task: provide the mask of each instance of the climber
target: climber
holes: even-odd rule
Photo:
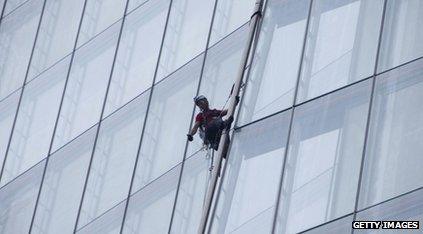
[[[200,136],[203,140],[204,144],[207,145],[215,150],[218,150],[219,143],[222,132],[222,130],[226,128],[228,129],[233,121],[233,117],[231,115],[226,121],[221,118],[227,114],[227,110],[210,109],[208,101],[206,97],[202,95],[200,95],[194,98],[195,105],[200,108],[201,112],[197,114],[195,119],[195,123],[193,127],[187,135],[189,141],[193,141],[193,137],[196,133],[199,128],[200,130]]]

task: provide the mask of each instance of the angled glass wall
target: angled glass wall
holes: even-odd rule
[[[134,182],[132,192],[137,191],[171,168],[175,166],[182,161],[185,147],[186,135],[189,129],[190,120],[192,112],[192,99],[195,95],[198,85],[201,68],[203,61],[203,55],[197,57],[189,63],[162,81],[154,87],[149,110],[143,134],[140,153]]]
[[[367,144],[360,197],[360,208],[364,208],[423,186],[423,174],[421,168],[423,161],[421,154],[423,147],[420,142],[423,137],[423,129],[422,125],[423,117],[423,110],[421,101],[423,97],[423,61],[421,60],[415,62],[381,75],[376,78],[376,83],[369,134]]]
[[[269,0],[266,7],[262,25],[251,69],[242,103],[239,126],[261,118],[292,106],[294,97],[296,83],[299,69],[305,31],[310,2],[309,0],[291,0],[285,1]]]
[[[53,151],[71,140],[98,122],[101,114],[109,79],[117,42],[118,36],[120,30],[121,22],[117,22],[105,32],[76,51],[72,64],[60,112],[57,129],[55,133],[53,145]]]
[[[126,205],[126,200],[114,207],[106,213],[100,216],[99,217],[80,229],[75,233],[79,234],[91,234],[95,233],[108,234],[119,234],[121,227]]]
[[[151,87],[153,80],[160,49],[162,39],[167,15],[169,8],[170,0],[155,0],[147,2],[126,16],[117,55],[106,104],[105,115],[106,116],[144,91]]]
[[[295,109],[294,113],[288,153],[284,173],[277,220],[277,233],[297,233],[317,225],[345,215],[354,211],[356,194],[360,170],[370,97],[372,81],[368,80],[300,106]]]
[[[71,52],[74,47],[76,38],[85,0],[47,0],[41,22],[37,40],[34,48],[34,52],[29,71],[27,82],[43,71],[51,66]]]
[[[48,155],[55,125],[58,113],[67,73],[69,67],[70,57],[67,57],[58,64],[40,75],[39,77],[26,85],[24,90],[17,116],[9,147],[1,181],[1,184],[4,184],[40,161]]]
[[[375,67],[377,48],[384,0],[351,0],[347,1],[317,0],[313,3],[308,29],[298,93],[297,102],[302,102],[372,75]]]
[[[147,107],[149,96],[149,91],[145,93],[115,113],[104,120],[101,124],[92,161],[89,175],[78,222],[78,228],[82,227],[127,197],[137,155]]]
[[[253,124],[239,130],[235,133],[227,165],[215,211],[212,220],[211,233],[270,233],[272,228],[273,218],[275,213],[278,188],[282,171],[290,117],[289,111],[269,118],[259,123]]]
[[[92,153],[95,137],[97,130],[97,125],[85,133],[54,153],[50,157],[47,166],[41,192],[40,193],[32,228],[31,233],[47,233],[51,234],[60,233],[73,233],[86,178],[89,163]]]
[[[11,93],[21,87],[25,79],[26,74],[35,38],[43,4],[43,0],[29,0],[28,3],[20,7],[15,11],[1,20],[0,35],[0,100],[4,98]]]
[[[164,40],[162,48],[162,53],[159,64],[158,71],[155,82],[159,81],[196,56],[205,50],[214,8],[215,0],[173,0],[172,3]]]

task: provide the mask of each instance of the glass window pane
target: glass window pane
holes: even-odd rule
[[[245,124],[289,107],[293,104],[294,93],[297,80],[307,18],[310,0],[289,0],[285,1],[273,0],[269,0],[267,6],[254,59],[242,103],[241,111],[241,115],[239,120],[240,124]]]
[[[199,226],[206,194],[208,183],[212,173],[209,171],[211,160],[207,155],[206,151],[201,151],[194,155],[193,155],[185,161],[179,192],[172,224],[171,233],[182,233],[186,234],[193,233],[197,233]]]
[[[420,230],[410,230],[406,231],[404,230],[400,231],[400,232],[405,233],[421,233],[421,226],[423,222],[423,189],[421,189],[411,193],[394,199],[358,213],[356,219],[365,221],[371,220],[382,221],[420,221]],[[382,230],[372,230],[355,230],[355,233],[381,233]],[[399,233],[399,232],[399,230],[388,230],[384,229],[382,233]]]
[[[77,46],[80,46],[96,35],[104,30],[117,21],[123,17],[126,4],[127,0],[87,0],[82,23],[78,38]]]
[[[17,118],[6,161],[4,168],[1,184],[4,184],[40,161],[47,156],[49,150],[61,100],[66,77],[68,71],[70,60],[69,56],[58,64],[45,72],[39,77],[26,85],[22,98]]]
[[[377,77],[369,134],[366,150],[365,165],[363,171],[363,176],[360,199],[360,207],[363,208],[417,188],[423,185],[423,170],[422,172],[423,158],[421,152],[423,152],[423,145],[420,143],[423,138],[423,105],[421,101],[423,97],[423,59],[403,67],[389,72]]]
[[[3,14],[4,16],[8,14],[12,11],[21,6],[22,5],[24,5],[22,4],[29,1],[27,0],[7,0],[5,9]]]
[[[167,26],[165,38],[162,50],[156,82],[159,81],[205,50],[208,34],[210,27],[215,0],[173,0]]]
[[[159,51],[163,35],[165,23],[170,2],[169,0],[154,0],[146,3],[128,15],[125,21],[114,69],[107,100],[105,112],[106,116],[144,91],[151,87],[154,74],[158,58]]]
[[[306,232],[303,233],[305,234],[351,234],[352,225],[353,219],[353,215],[351,215],[346,217],[329,223],[319,227],[313,229]]]
[[[11,14],[1,20],[0,35],[0,99],[2,99],[15,90],[22,86],[26,73],[35,38],[36,32],[43,3],[43,0],[31,0],[26,4]]]
[[[245,23],[249,20],[252,14],[255,4],[255,0],[218,0],[215,12],[214,20],[211,35],[210,41],[210,45],[214,44],[232,32]]]
[[[199,77],[204,56],[200,56],[161,82],[154,88],[141,146],[141,149],[132,191],[135,192],[151,181],[182,161],[186,140],[186,134],[189,130],[190,123],[193,107],[192,101],[197,89]]]
[[[252,125],[246,127],[235,133],[233,142],[225,175],[220,192],[220,196],[217,204],[216,213],[213,218],[212,233],[270,233],[272,226],[281,174],[287,138],[289,121],[291,113],[288,111]]]
[[[167,233],[169,226],[174,202],[181,165],[180,164],[171,170],[138,192],[133,195],[130,199],[122,234],[130,234],[137,233],[148,234]]]
[[[40,73],[71,52],[73,49],[84,3],[84,0],[47,0],[42,19],[34,51],[33,58],[32,58],[27,82]]]
[[[126,205],[126,200],[115,207],[106,213],[102,215],[86,226],[76,232],[78,234],[119,234]]]
[[[38,204],[33,226],[31,233],[47,233],[51,234],[62,233],[72,233],[74,229],[81,197],[83,190],[89,163],[92,153],[97,127],[94,127],[76,139],[50,156]]]
[[[7,148],[11,134],[12,130],[13,123],[15,118],[18,102],[20,97],[21,89],[12,94],[8,97],[0,102],[0,165],[3,165]]]
[[[278,233],[296,233],[353,212],[354,208],[359,176],[371,91],[372,80],[368,80],[300,106],[295,110],[288,154],[284,172],[283,191],[281,195],[277,226]]]
[[[386,70],[419,57],[423,56],[423,30],[422,26],[423,24],[423,2],[419,0],[388,0],[383,32],[381,44],[378,68],[379,72]]]
[[[80,216],[78,223],[78,228],[82,227],[121,201],[127,198],[130,184],[134,168],[135,160],[137,155],[149,97],[149,92],[147,92],[112,115],[105,119],[101,125],[91,166],[90,172]]]
[[[303,63],[299,86],[297,102],[301,102],[328,92],[372,75],[374,71],[383,5],[383,0],[318,0],[313,2],[313,6]]]
[[[206,96],[210,104],[210,109],[227,109],[229,104],[227,101],[231,92],[232,87],[238,74],[242,54],[248,34],[248,25],[246,25],[229,36],[211,48],[209,49],[205,63],[199,93]],[[194,141],[189,144],[188,156],[190,155],[202,147],[203,141],[198,134]],[[196,108],[196,114],[200,112],[199,108]]]
[[[130,12],[141,5],[149,1],[150,0],[129,0],[128,4],[128,8],[127,11]]]
[[[30,228],[31,221],[34,210],[42,175],[45,165],[45,161],[42,161],[31,169],[20,176],[15,180],[0,189],[0,233],[28,233]]]
[[[106,31],[86,45],[78,50],[76,52],[71,69],[63,102],[60,113],[58,125],[53,146],[53,151],[77,136],[95,124],[99,121],[107,87],[116,46],[121,23],[122,22],[118,22]]]

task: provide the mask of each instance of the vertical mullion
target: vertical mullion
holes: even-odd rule
[[[167,13],[166,20],[164,28],[160,47],[154,74],[149,93],[148,101],[141,133],[136,156],[132,173],[132,177],[131,177],[129,189],[126,201],[121,224],[119,233],[123,232],[124,225],[126,218],[130,199],[133,187],[133,183],[135,178],[137,167],[138,162],[140,157],[140,153],[142,142],[144,136],[145,128],[148,119],[152,96],[154,90],[155,82],[157,75],[161,57],[163,49],[164,41],[166,37],[166,30],[168,26],[173,0],[169,0],[168,12]]]
[[[296,84],[295,88],[293,101],[291,109],[290,118],[286,143],[283,158],[284,158],[282,166],[281,174],[280,179],[279,186],[276,198],[275,210],[273,218],[272,233],[275,233],[278,215],[278,213],[280,206],[280,198],[282,190],[285,170],[286,168],[288,157],[287,159],[292,130],[294,117],[296,99],[298,94],[299,84],[301,76],[301,72],[304,60],[304,58],[307,42],[307,38],[310,24],[311,16],[314,0],[310,0],[307,18],[306,23],[306,27],[304,32],[304,36],[301,55],[300,58],[300,62],[298,70]]]
[[[218,3],[219,0],[215,0],[213,11],[212,15],[208,34],[203,59],[199,76],[198,84],[196,92],[196,96],[197,95],[199,94],[202,82],[203,76],[206,60],[208,53],[211,36],[217,7]],[[181,169],[179,175],[176,192],[172,209],[171,218],[168,229],[168,233],[172,232],[171,231],[172,226],[179,194],[180,187],[181,183],[186,160],[187,158],[187,154],[189,142],[187,140],[185,146],[185,147],[183,155],[183,159],[181,165]],[[192,128],[196,107],[194,103],[193,107],[190,121],[190,125],[188,131]],[[198,153],[197,151],[195,154]]]
[[[22,86],[21,87],[21,91],[18,102],[17,107],[12,126],[11,133],[9,137],[9,140],[6,149],[2,167],[0,171],[0,182],[2,181],[3,177],[4,169],[6,164],[8,153],[10,149],[10,147],[18,116],[20,107],[22,101],[23,95],[26,85],[25,86],[26,82],[28,76],[29,70],[32,60],[38,35],[40,28],[46,2],[48,0],[43,0],[43,5],[40,14],[36,32],[35,31],[35,36],[28,63],[25,75]],[[6,0],[4,5],[5,7],[6,2]]]
[[[365,158],[367,148],[367,144],[370,127],[372,114],[371,114],[373,105],[374,97],[376,82],[376,78],[377,70],[379,62],[380,50],[383,32],[387,5],[388,0],[384,0],[381,19],[378,42],[375,61],[371,91],[368,111],[367,118],[364,141],[363,144],[363,149],[361,157],[361,161],[359,173],[358,183],[356,192],[355,203],[353,212],[353,221],[356,219],[359,201],[359,198],[362,181],[362,176],[364,168]],[[354,233],[354,229],[351,229],[351,233]]]
[[[82,193],[80,201],[74,228],[73,232],[75,233],[78,229],[78,224],[80,217],[82,207],[85,196],[86,189],[88,184],[89,177],[95,153],[96,146],[98,142],[98,138],[100,130],[105,109],[108,95],[113,74],[117,56],[118,54],[120,42],[123,30],[126,17],[126,13],[129,5],[129,0],[126,0],[125,10],[123,15],[119,33],[116,43],[116,46],[111,68],[107,85],[106,91],[104,95],[103,103],[101,112],[97,127],[92,150],[86,176]],[[81,21],[82,24],[82,18]]]
[[[1,5],[0,8],[1,6],[0,13],[0,27],[1,29],[1,25],[3,18],[4,11],[7,1],[9,0],[5,0],[2,7]]]
[[[71,56],[68,66],[64,87],[63,88],[61,100],[59,106],[53,131],[51,138],[50,144],[47,155],[42,176],[39,190],[37,196],[34,211],[32,216],[30,228],[29,233],[31,233],[34,223],[36,213],[44,181],[46,172],[47,170],[51,152],[54,140],[54,138],[57,128],[60,115],[61,111],[68,82],[73,61],[75,53],[79,33],[81,26],[87,0],[85,0],[84,3],[78,28],[77,34],[75,40],[74,45]],[[46,3],[49,0],[45,0],[45,5]],[[41,25],[41,21],[40,19],[40,23]],[[29,68],[28,66],[28,70],[29,72]],[[34,46],[35,48],[35,43]]]

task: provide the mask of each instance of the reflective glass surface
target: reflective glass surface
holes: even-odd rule
[[[278,233],[296,233],[347,214],[354,211],[356,194],[361,163],[368,111],[369,107],[371,87],[371,79],[300,106],[295,110],[286,165],[284,172],[283,191],[280,198],[280,208],[278,212],[278,218],[277,227]]]
[[[151,181],[182,161],[185,147],[186,138],[186,134],[189,130],[189,126],[192,113],[193,104],[192,99],[195,95],[197,89],[199,77],[203,60],[203,56],[199,56],[188,64],[161,82],[154,88],[142,140],[141,149],[132,191],[135,192]]]
[[[423,2],[418,0],[388,0],[385,19],[379,58],[378,70],[381,71],[388,69],[409,61],[423,56],[423,43],[420,42],[423,40]]]
[[[172,3],[163,46],[156,81],[157,82],[171,73],[203,51],[206,46],[215,0],[173,0]]]
[[[129,0],[128,5],[128,12],[129,12],[135,9],[144,3],[150,1],[148,0]]]
[[[4,16],[8,14],[12,11],[16,9],[22,5],[24,3],[28,1],[29,0],[7,0],[6,3],[6,5],[4,11]]]
[[[315,228],[308,231],[304,232],[304,234],[351,234],[353,215],[351,215],[344,218],[339,219],[335,221],[331,222]]]
[[[208,155],[206,151],[201,151],[188,158],[185,162],[180,185],[179,190],[178,198],[176,202],[175,212],[173,217],[173,221],[171,229],[171,233],[183,233],[187,234],[191,233],[193,234],[198,232],[199,226],[208,185],[211,177],[211,172],[209,171],[211,164],[211,155]]]
[[[310,0],[291,0],[285,1],[273,0],[269,0],[267,4],[266,13],[264,17],[250,75],[247,82],[241,108],[241,115],[239,121],[240,125],[253,121],[291,106],[293,102],[295,87],[298,75],[299,66],[305,31]]]
[[[371,220],[394,221],[419,221],[420,223],[419,230],[401,230],[402,233],[421,233],[421,227],[423,220],[423,189],[420,189],[404,196],[396,198],[371,208],[358,213],[356,219],[362,221]],[[377,233],[382,230],[367,230],[356,230],[355,233]],[[384,229],[382,233],[398,233],[399,229],[388,230]]]
[[[173,205],[174,203],[178,180],[180,173],[180,164],[171,170],[139,191],[130,198],[127,212],[122,234],[129,234],[137,233],[141,234],[148,234],[167,233],[168,231]]]
[[[121,22],[118,22],[102,34],[78,50],[75,55],[68,80],[63,102],[60,113],[58,125],[54,140],[53,149],[54,150],[74,138],[99,121],[107,87],[110,76],[111,66],[113,62],[117,40]]]
[[[106,116],[111,112],[129,101],[150,87],[151,87],[158,58],[161,43],[164,31],[164,27],[170,2],[169,0],[153,0],[144,4],[128,15],[125,21],[114,69],[107,100],[105,112]]]
[[[228,101],[234,81],[237,77],[241,58],[245,43],[246,38],[248,35],[248,25],[246,25],[239,29],[228,37],[211,48],[208,52],[204,67],[199,94],[206,96],[209,102],[211,109],[227,109],[229,105]],[[202,146],[203,142],[198,133],[194,142],[189,143],[188,155],[192,154]],[[196,109],[196,115],[200,111],[198,107]]]
[[[6,153],[7,148],[12,130],[13,124],[15,118],[17,107],[21,92],[21,90],[15,92],[5,99],[0,102],[0,165],[3,165]]]
[[[29,232],[32,217],[34,210],[41,179],[45,164],[45,160],[38,164],[5,186],[1,188],[0,193],[0,233],[10,233],[23,234]]]
[[[383,6],[383,0],[315,0],[313,4],[307,37],[307,43],[305,49],[299,86],[297,102],[301,102],[370,76],[374,72],[376,56]]]
[[[58,64],[45,72],[39,77],[26,85],[20,106],[5,164],[1,184],[5,183],[37,163],[47,156],[51,142],[54,128],[59,110],[60,101],[62,96],[64,86],[67,73],[69,67],[70,57],[68,57]]]
[[[423,97],[423,59],[403,67],[381,75],[377,77],[369,134],[367,144],[360,197],[360,207],[363,208],[409,191],[416,188],[423,186],[423,173],[422,169],[423,161],[421,154],[423,147],[420,140],[423,139],[423,105],[421,101]]]
[[[82,21],[81,29],[80,30],[77,44],[80,46],[96,35],[104,30],[117,21],[123,17],[126,4],[127,0],[87,0]]]
[[[46,233],[51,234],[64,233],[73,233],[86,177],[88,167],[92,152],[97,127],[94,127],[50,156],[37,208],[31,233]]]
[[[284,158],[285,148],[287,140],[289,121],[291,114],[289,111],[284,113],[271,117],[263,121],[246,127],[235,133],[229,157],[228,163],[220,191],[220,196],[218,201],[215,215],[213,217],[212,233],[270,233],[272,228],[272,223],[273,219]]]
[[[126,205],[126,200],[119,204],[119,205],[108,211],[94,220],[86,226],[76,232],[78,234],[97,234],[95,233],[104,234],[119,234]]]
[[[130,103],[126,106],[107,118],[102,122],[98,136],[85,194],[78,223],[78,228],[80,228],[127,197],[137,155],[149,96],[149,92],[147,92]]]
[[[236,29],[249,20],[252,14],[253,9],[255,5],[255,0],[217,0],[217,4],[212,29],[210,41],[210,45],[214,44]]]
[[[23,85],[35,38],[43,3],[43,0],[30,0],[29,2],[1,20],[0,35],[0,99],[2,99]]]
[[[30,66],[29,74],[27,80],[27,82],[63,57],[71,52],[74,46],[78,28],[84,4],[84,0],[47,0],[43,15],[33,56]]]

